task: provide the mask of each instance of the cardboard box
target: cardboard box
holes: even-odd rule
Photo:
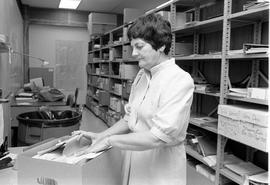
[[[70,164],[58,162],[32,158],[38,151],[43,150],[52,146],[57,143],[57,139],[56,139],[40,145],[18,155],[17,161],[18,167],[18,185],[35,185],[39,184],[72,185],[104,185],[108,184],[113,185],[117,185],[121,184],[121,169],[122,161],[121,152],[118,150],[113,148],[105,152],[93,159],[81,165],[77,164]]]
[[[174,26],[177,27],[181,27],[185,25],[186,23],[186,13],[184,12],[177,12],[176,15],[176,21]],[[164,18],[164,19],[169,21],[171,24],[171,15],[169,11],[160,11],[156,13],[159,14]]]
[[[115,111],[120,113],[121,111],[122,106],[121,101],[121,99],[114,97],[110,97],[110,108],[114,110]]]
[[[137,65],[127,64],[121,64],[119,68],[120,77],[126,79],[134,79],[136,76],[139,70],[139,67]]]
[[[220,115],[219,114],[218,123],[218,133],[236,141],[239,142],[243,143],[247,145],[263,151],[268,151],[269,140],[269,136],[267,132],[268,129],[265,127],[251,123],[234,119]]]
[[[181,27],[185,25],[186,23],[186,13],[184,12],[177,12],[176,15],[176,27]]]
[[[248,88],[247,95],[248,98],[253,98],[257,99],[268,100],[269,91],[268,88]]]
[[[113,87],[114,94],[115,93],[119,95],[122,95],[122,84],[116,83],[115,83]]]
[[[218,108],[218,114],[223,116],[231,118],[235,120],[238,120],[247,122],[262,126],[263,127],[268,127],[268,110],[259,108],[254,106],[254,107],[249,106],[237,105],[219,105]]]
[[[192,43],[178,42],[179,43],[175,43],[175,55],[187,56],[193,54],[193,45]]]
[[[90,13],[88,17],[88,31],[90,35],[102,34],[110,30],[114,29],[117,25],[117,18],[116,14],[112,14],[98,13]]]
[[[116,14],[112,14],[100,13],[95,13],[93,12],[88,15],[88,23],[91,24],[103,24],[112,25],[116,26],[117,24],[117,18]]]
[[[160,11],[156,13],[160,15],[164,18],[163,19],[170,21],[168,22],[172,22],[171,21],[170,11]]]
[[[105,106],[110,104],[110,93],[109,92],[100,90],[98,93],[99,103],[100,105]]]
[[[124,45],[123,48],[123,60],[133,59],[132,58],[132,47],[129,45]]]
[[[88,29],[89,35],[99,35],[104,34],[104,33],[109,31],[117,27],[115,26],[117,25],[103,24],[92,24],[88,23]]]
[[[128,23],[132,21],[133,21],[144,14],[144,11],[139,9],[128,8],[124,8],[123,13],[124,17],[123,15],[123,21],[124,23]]]
[[[218,112],[219,115],[218,120],[218,133],[234,140],[245,144],[263,151],[268,151],[269,137],[267,132],[268,128],[268,112],[265,110],[261,110],[253,109],[242,106],[223,105],[219,105]]]

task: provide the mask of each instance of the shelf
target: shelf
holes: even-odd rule
[[[104,63],[102,64],[106,63],[104,64],[109,64],[109,59],[100,59],[102,60],[98,63]]]
[[[242,53],[244,54],[227,55],[226,58],[229,59],[268,59],[269,55],[270,54],[265,53],[255,54],[246,54]]]
[[[110,76],[111,75],[104,74],[100,74],[101,77],[104,77],[109,78]]]
[[[202,91],[196,90],[194,90],[194,93],[208,95],[209,96],[220,97],[220,93],[214,93]]]
[[[96,52],[100,52],[102,50],[100,49],[95,49],[90,51],[89,50],[88,54]]]
[[[118,42],[120,43],[114,43],[110,44],[110,47],[116,47],[123,46],[123,42]]]
[[[119,26],[105,33],[106,34],[108,34],[114,32],[120,32],[124,31],[120,29],[122,29],[126,26],[124,25],[120,25],[122,26]]]
[[[99,49],[102,50],[106,50],[110,49],[110,45],[105,45],[107,46],[103,46]]]
[[[209,131],[215,133],[217,133],[217,122],[215,123],[207,123],[207,125],[205,124],[206,125],[198,124],[198,123],[194,121],[194,118],[204,117],[208,115],[198,114],[196,114],[192,113],[190,117],[190,122],[189,120],[190,124],[191,124],[201,128]]]
[[[128,59],[123,59],[123,62],[128,63],[138,63],[138,60],[130,58]]]
[[[241,177],[241,176],[238,175],[231,171],[227,169],[223,168],[224,169],[220,169],[220,173],[224,176],[238,184],[242,185],[244,183]]]
[[[221,55],[217,55],[205,54],[199,55],[201,54],[192,54],[194,55],[184,56],[174,55],[175,60],[221,60]]]
[[[268,21],[269,13],[269,4],[268,6],[260,7],[262,8],[252,9],[235,13],[228,16],[228,19],[231,19],[233,21],[244,21],[255,22],[259,20],[264,20]]]
[[[268,105],[268,101],[267,100],[255,99],[242,97],[238,97],[227,95],[226,99],[227,98],[228,99],[240,101],[245,102],[257,104],[264,105]]]
[[[184,26],[183,26],[172,28],[172,31],[176,33],[176,34],[181,33],[187,33],[192,34],[194,30],[200,30],[200,32],[207,32],[205,31],[212,32],[218,30],[222,30],[223,16],[221,16],[219,17],[213,18],[208,20],[195,22],[187,24]]]
[[[111,94],[121,97],[122,95],[119,94],[113,91],[109,91]]]
[[[109,77],[116,79],[123,79],[119,76],[121,75],[112,75]]]

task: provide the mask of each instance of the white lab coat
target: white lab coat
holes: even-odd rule
[[[131,112],[128,116],[127,113],[124,118],[128,123],[129,128],[132,132],[149,131],[154,135],[165,142],[167,146],[159,147],[154,149],[142,151],[128,151],[125,153],[123,185],[186,185],[186,155],[184,145],[184,141],[189,120],[194,87],[192,78],[189,74],[177,66],[173,58],[152,68],[150,73],[142,69],[140,70],[133,83],[128,105],[131,107]]]

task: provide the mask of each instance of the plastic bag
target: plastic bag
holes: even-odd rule
[[[60,101],[64,99],[65,97],[65,96],[60,90],[53,88],[49,89],[42,89],[37,95],[37,96],[39,100],[40,101],[47,102],[51,102]]]

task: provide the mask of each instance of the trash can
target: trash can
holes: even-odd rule
[[[54,137],[60,137],[66,135],[70,135],[72,131],[80,129],[79,128],[82,115],[80,112],[69,110],[63,111],[40,111],[28,112],[20,114],[16,117],[19,123],[18,132],[18,146],[22,146],[34,144],[43,140]]]

